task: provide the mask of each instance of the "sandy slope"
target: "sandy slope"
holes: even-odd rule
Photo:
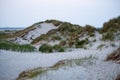
[[[110,47],[103,50],[90,50],[78,49],[71,52],[55,53],[47,54],[43,54],[39,52],[33,53],[22,53],[18,52],[6,51],[2,51],[1,49],[0,54],[0,79],[5,80],[12,80],[16,78],[17,76],[18,78],[19,73],[23,72],[22,71],[38,67],[46,67],[54,65],[55,63],[61,60],[70,59],[79,59],[88,57],[93,56],[99,58],[99,60],[101,60],[105,59],[106,56],[116,49],[116,47],[112,48],[114,47]]]
[[[41,23],[40,25],[36,26],[35,25],[35,29],[30,31],[27,33],[21,38],[22,37],[16,37],[18,38],[14,41],[17,43],[22,44],[29,44],[33,41],[32,40],[38,37],[43,34],[45,34],[50,30],[58,28],[51,23]]]
[[[115,78],[116,78],[119,73],[120,75],[120,65],[118,64],[116,64],[112,62],[107,62],[99,60],[90,60],[88,61],[84,61],[79,65],[65,66],[56,70],[57,69],[51,70],[50,70],[32,79],[33,80],[115,80]]]

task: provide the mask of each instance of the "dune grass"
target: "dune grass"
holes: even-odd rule
[[[22,52],[30,52],[35,51],[35,48],[27,44],[23,45],[18,44],[7,41],[0,41],[0,49],[5,50],[17,51]]]
[[[96,58],[91,56],[87,58],[78,59],[64,60],[62,60],[58,62],[52,66],[48,67],[41,67],[26,71],[23,71],[20,75],[19,73],[19,77],[15,80],[23,80],[32,79],[40,75],[47,73],[47,71],[54,71],[55,69],[55,71],[59,69],[64,67],[68,67],[79,66],[86,62],[90,64],[91,66],[93,64],[92,60],[96,60]]]

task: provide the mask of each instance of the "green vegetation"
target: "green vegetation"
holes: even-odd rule
[[[103,46],[105,46],[105,44],[101,44],[96,48],[98,49],[102,49]]]
[[[8,38],[12,37],[12,32],[6,33],[8,32],[0,32],[0,40],[4,40]]]
[[[71,40],[69,40],[68,43],[68,47],[72,47],[75,43],[75,41]]]
[[[102,33],[109,32],[115,32],[119,30],[120,30],[120,15],[119,17],[112,19],[107,22],[106,21],[103,25],[103,27],[101,31]]]
[[[66,41],[64,40],[59,43],[60,46],[65,46],[66,45]]]
[[[96,42],[96,39],[94,39],[93,42]]]
[[[116,33],[120,31],[120,16],[117,18],[112,19],[107,22],[106,21],[103,25],[103,28],[101,29],[101,33],[103,33],[102,39],[105,41],[109,40],[112,41],[115,39],[116,39],[117,35]],[[116,34],[116,35],[115,36],[115,34]]]
[[[95,27],[94,29],[94,27],[90,25],[86,25],[84,28],[84,31],[87,31],[89,33],[94,33],[96,29]]]
[[[93,33],[89,33],[87,34],[91,37],[94,37],[96,35]]]
[[[54,51],[57,52],[64,52],[65,51],[64,48],[59,45],[54,45],[53,48]]]
[[[50,53],[53,52],[52,46],[45,44],[44,44],[40,46],[39,51],[46,53]]]
[[[63,23],[61,23],[63,24],[59,26],[58,31],[63,31],[61,32],[65,31],[72,32],[77,32],[77,30],[78,30],[82,27],[77,25],[72,25],[71,23],[65,22]]]
[[[53,46],[46,44],[42,44],[39,49],[39,51],[46,53],[57,52],[64,52],[65,51],[64,48],[59,45],[55,45]]]
[[[48,23],[52,23],[56,26],[58,26],[63,22],[56,20],[47,20],[44,22]]]
[[[111,45],[112,47],[116,47],[116,46],[113,42]]]
[[[63,22],[55,20],[47,20],[44,22],[49,23],[54,23],[54,25],[59,24],[59,27],[56,29],[50,30],[49,32],[38,37],[31,42],[31,44],[34,44],[40,41],[44,40],[53,41],[58,40],[62,40],[63,37],[64,39],[64,41],[61,41],[59,45],[62,46],[72,47],[73,46],[77,43],[75,42],[78,42],[79,38],[85,34],[87,31],[87,34],[91,37],[95,36],[94,32],[95,32],[96,29],[92,26],[88,25],[84,26],[86,27],[80,27],[82,26],[72,24],[67,22]]]
[[[89,40],[87,38],[84,40],[78,41],[76,44],[76,48],[84,48],[85,45],[89,43]]]
[[[0,41],[0,49],[7,50],[17,51],[24,52],[30,52],[35,51],[35,48],[29,45],[21,45],[14,43],[6,41]]]
[[[108,40],[113,41],[114,39],[114,34],[109,32],[105,34],[103,34],[102,39],[102,40],[107,41]]]
[[[48,38],[49,37],[45,34],[42,34],[42,35],[34,39],[31,43],[32,44],[34,44],[42,40],[47,40]]]
[[[16,30],[13,34],[13,32],[7,33],[10,31],[6,32],[0,32],[0,40],[6,40],[6,39],[14,37],[14,38],[19,37],[20,37],[25,40],[24,35],[26,35],[29,31],[34,30],[36,26],[40,26],[40,24],[45,22],[48,23],[52,23],[56,26],[58,26],[58,28],[57,29],[53,29],[49,31],[45,34],[43,34],[36,38],[31,42],[31,44],[35,44],[41,41],[49,42],[53,41],[54,42],[55,40],[59,40],[60,41],[59,45],[49,46],[51,45],[42,45],[39,50],[42,52],[54,52],[52,51],[60,52],[64,51],[64,48],[62,47],[67,47],[69,48],[73,47],[80,48],[85,48],[85,44],[86,46],[89,42],[89,40],[87,39],[79,41],[79,40],[81,37],[85,37],[86,33],[88,37],[94,37],[95,35],[95,31],[101,32],[102,34],[102,40],[105,41],[115,41],[120,40],[120,35],[119,37],[120,33],[119,34],[120,30],[120,15],[119,17],[112,19],[107,22],[106,22],[103,24],[103,28],[97,28],[97,29],[90,25],[87,25],[83,27],[78,25],[76,25],[66,22],[64,22],[56,20],[47,20],[43,22],[39,22],[34,24],[27,28],[23,30],[19,31],[16,32]],[[22,48],[28,48],[30,46],[30,48],[32,47],[30,45],[18,45],[18,44],[11,43],[11,44],[12,45],[17,46],[19,46],[15,48],[18,48],[18,49],[16,49],[12,47],[12,48],[10,48],[11,46],[10,47],[6,46],[6,48],[4,46],[4,50],[5,49],[7,50],[23,51],[28,51],[23,49]],[[10,45],[8,43],[10,42],[4,42],[5,45]],[[1,44],[0,46],[3,45],[2,42],[4,41],[0,42]],[[93,40],[93,42],[96,42],[96,40]],[[2,46],[1,48],[2,50],[3,48]],[[113,45],[112,45],[113,47],[115,46]],[[23,47],[21,48],[20,46],[21,46]],[[21,49],[19,50],[19,48],[20,47],[20,48]],[[31,51],[33,50],[29,50]]]
[[[52,36],[52,40],[61,40],[61,37],[59,36]]]

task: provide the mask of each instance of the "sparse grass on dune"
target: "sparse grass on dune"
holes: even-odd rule
[[[14,36],[12,37],[20,37],[24,35],[28,32],[35,29],[37,25],[38,26],[41,25],[39,24],[44,22],[38,22],[36,23],[35,23],[32,25],[23,30],[18,31],[13,34]]]
[[[46,34],[42,34],[42,35],[34,39],[31,43],[31,44],[35,44],[39,42],[40,41],[44,40],[48,40],[48,36]]]
[[[31,26],[23,30],[19,31],[18,30],[15,34],[14,32],[14,37],[20,37],[24,35],[28,32],[35,29],[35,27],[33,26]]]
[[[89,40],[86,38],[85,40],[78,41],[76,44],[76,48],[85,48],[83,47],[89,43]]]
[[[0,40],[4,40],[12,37],[13,36],[13,32],[11,31],[12,32],[7,32],[3,31],[5,32],[0,32]]]
[[[0,40],[5,39],[9,37],[8,34],[2,33],[0,33]]]
[[[78,65],[78,66],[84,63],[85,62],[90,62],[88,63],[92,65],[93,64],[91,60],[96,59],[96,58],[89,56],[91,57],[80,59],[76,59],[66,60],[62,60],[58,62],[52,66],[48,67],[41,67],[33,69],[26,71],[24,71],[18,75],[20,76],[15,80],[24,80],[31,79],[39,75],[41,75],[47,72],[48,71],[53,70],[57,70],[62,67],[68,67],[66,66],[71,67],[72,67],[76,65]]]
[[[103,28],[101,30],[102,33],[109,32],[117,32],[115,31],[120,30],[120,16],[116,18],[114,18],[112,19],[107,22],[106,21],[103,25]]]
[[[53,20],[47,20],[44,22],[48,23],[52,23],[56,26],[59,26],[62,22],[63,21]]]

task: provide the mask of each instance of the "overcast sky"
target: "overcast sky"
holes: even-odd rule
[[[74,24],[78,24],[83,26],[87,24],[93,25],[93,26],[97,27],[101,27],[103,23],[107,21],[112,18],[120,16],[120,0],[0,0],[0,27],[27,27],[33,24],[34,23],[42,21],[49,19],[56,19],[58,20],[70,22]]]

